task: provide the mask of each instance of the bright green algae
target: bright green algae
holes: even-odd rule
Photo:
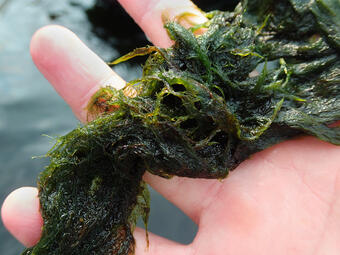
[[[147,223],[149,208],[149,195],[142,177],[145,171],[167,178],[174,175],[195,178],[223,178],[252,154],[279,142],[306,133],[340,146],[340,128],[329,126],[340,119],[340,4],[338,0],[321,0],[251,1],[241,2],[234,12],[214,12],[207,14],[209,21],[201,26],[208,28],[204,35],[195,38],[192,32],[175,23],[169,23],[165,26],[176,43],[172,48],[162,49],[151,47],[137,50],[117,61],[117,63],[137,55],[149,54],[141,79],[130,82],[125,90],[135,91],[138,95],[132,98],[125,96],[123,92],[110,88],[101,89],[95,96],[92,104],[105,112],[101,117],[59,138],[56,144],[48,154],[52,163],[39,176],[39,194],[44,224],[41,241],[34,247],[26,250],[23,254],[42,255],[134,254],[134,240],[132,234],[137,218],[141,215]]]

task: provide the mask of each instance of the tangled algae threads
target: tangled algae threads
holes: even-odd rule
[[[252,154],[287,139],[303,134],[309,134],[336,145],[340,145],[340,127],[329,126],[340,119],[340,32],[340,14],[340,4],[338,0],[320,1],[288,0],[277,1],[243,0],[233,12],[213,12],[206,15],[208,20],[203,26],[207,31],[196,37],[191,31],[174,22],[167,23],[166,28],[176,44],[171,48],[163,49],[152,46],[136,50],[116,62],[145,54],[149,56],[144,66],[142,78],[129,82],[125,89],[102,88],[93,98],[89,107],[90,114],[102,113],[100,117],[60,138],[48,155],[52,163],[40,174],[38,182],[41,211],[44,221],[43,233],[39,243],[22,254],[36,255],[57,254],[77,255],[102,254],[133,255],[135,244],[132,234],[136,221],[140,215],[146,223],[149,212],[149,197],[146,185],[141,179],[145,171],[167,178],[175,175],[193,178],[223,178]]]

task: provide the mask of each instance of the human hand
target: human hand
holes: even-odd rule
[[[181,245],[155,235],[150,234],[150,247],[146,251],[145,236],[143,229],[137,228],[134,234],[137,242],[136,255],[176,254],[181,255],[200,254],[204,255],[235,254],[302,254],[340,254],[340,222],[337,216],[340,212],[340,180],[338,176],[340,169],[340,148],[309,137],[303,137],[282,143],[256,154],[250,159],[244,162],[223,181],[213,180],[181,178],[177,177],[168,180],[146,173],[144,178],[150,185],[182,210],[198,224],[199,228],[196,238],[191,245]],[[126,83],[81,42],[72,32],[57,26],[49,26],[38,31],[32,39],[31,50],[33,59],[39,69],[71,107],[77,117],[83,122],[87,120],[86,106],[88,101],[101,85],[110,85],[121,89]],[[38,242],[41,233],[42,221],[39,211],[39,204],[36,188],[22,188],[13,192],[6,200],[1,211],[4,223],[11,233],[27,246],[31,246]],[[205,19],[186,1],[120,0],[122,4],[157,46],[168,47],[171,43],[162,27],[161,13],[166,9],[169,18],[187,10],[198,13],[195,19]]]

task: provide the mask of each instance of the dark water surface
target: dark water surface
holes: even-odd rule
[[[97,37],[99,31],[93,32],[85,10],[93,5],[94,0],[75,0],[71,1],[63,0],[0,0],[0,199],[1,203],[10,192],[22,186],[35,186],[37,174],[49,163],[46,159],[32,159],[33,156],[43,155],[53,145],[53,140],[41,135],[46,134],[50,136],[63,135],[77,126],[78,122],[64,101],[55,93],[53,89],[37,70],[33,64],[29,54],[29,45],[30,39],[35,31],[42,26],[53,23],[64,25],[74,31],[90,48],[107,61],[117,57],[120,53],[109,45],[120,43],[118,39],[111,38],[109,44]],[[155,192],[151,191],[152,196],[151,213],[149,228],[153,232],[179,242],[188,243],[193,239],[197,228],[195,224],[191,221],[180,211]],[[6,231],[1,221],[0,230],[0,255],[18,255],[24,248]],[[132,79],[140,75],[141,71],[139,67],[126,65],[121,65],[115,70],[127,80]]]

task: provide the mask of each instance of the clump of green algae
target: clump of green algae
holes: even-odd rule
[[[213,12],[207,14],[209,21],[195,29],[205,27],[208,31],[196,38],[191,30],[185,29],[176,23],[169,23],[165,26],[176,45],[168,49],[149,47],[136,50],[115,62],[117,63],[138,55],[150,54],[145,64],[142,78],[130,82],[124,90],[118,91],[112,88],[103,88],[93,97],[91,112],[104,111],[101,117],[61,137],[47,155],[52,162],[39,176],[39,194],[44,225],[40,243],[22,253],[36,255],[45,254],[114,254],[121,255],[134,254],[135,243],[132,234],[137,218],[141,215],[146,224],[149,211],[149,197],[146,185],[141,179],[145,171],[167,178],[174,175],[195,178],[223,178],[252,154],[279,142],[304,133],[315,136],[323,140],[340,146],[340,128],[329,126],[340,119],[340,4],[338,0],[264,0],[243,0],[233,12]],[[131,97],[125,95],[127,90],[134,91],[137,96]]]

